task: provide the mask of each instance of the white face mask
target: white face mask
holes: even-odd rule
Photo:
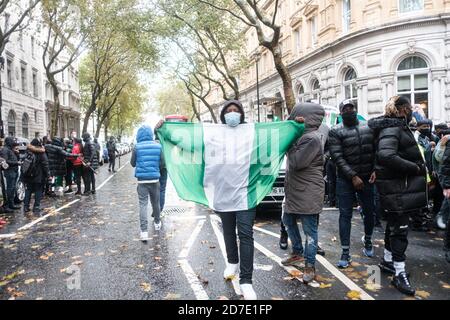
[[[241,114],[236,112],[232,112],[225,114],[225,121],[227,125],[231,127],[235,127],[239,125],[241,122]]]

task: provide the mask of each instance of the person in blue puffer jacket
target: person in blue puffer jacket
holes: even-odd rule
[[[161,227],[160,210],[160,185],[159,181],[160,177],[161,167],[164,161],[161,145],[154,141],[153,129],[147,125],[143,125],[138,131],[136,139],[137,143],[132,153],[131,164],[135,169],[135,176],[138,181],[137,193],[139,198],[140,214],[141,240],[145,242],[148,238],[148,199],[150,199],[153,211],[155,231],[159,231]]]

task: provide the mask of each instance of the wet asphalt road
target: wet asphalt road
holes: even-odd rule
[[[10,224],[0,231],[0,299],[189,299],[242,299],[231,282],[223,282],[222,274],[225,263],[221,239],[221,227],[217,217],[208,210],[180,200],[172,186],[168,187],[167,201],[162,230],[156,233],[151,227],[148,243],[139,242],[138,205],[136,193],[136,184],[131,166],[127,163],[121,171],[108,180],[95,196],[84,198],[57,212],[54,210],[81,198],[71,195],[58,199],[45,199],[44,206],[51,215],[46,219],[27,228],[33,222],[19,213],[7,217]],[[450,266],[445,261],[442,249],[443,232],[433,231],[426,233],[411,232],[407,266],[418,292],[415,298],[405,297],[390,286],[388,276],[381,274],[381,288],[366,285],[368,267],[378,264],[378,258],[370,259],[362,256],[362,220],[356,213],[352,231],[352,267],[344,271],[334,268],[340,253],[338,235],[338,211],[324,211],[320,221],[319,242],[326,252],[325,259],[321,259],[317,265],[318,279],[311,285],[307,286],[300,282],[301,276],[295,271],[286,270],[279,265],[279,260],[289,253],[278,248],[279,217],[271,213],[260,214],[257,218],[255,237],[256,242],[254,284],[259,299],[338,300],[348,299],[352,289],[360,292],[355,298],[372,299],[450,299]],[[383,251],[383,234],[378,232],[374,234],[376,256],[380,257]],[[98,187],[111,176],[104,165],[97,178]],[[129,160],[129,156],[122,158],[122,164]],[[25,230],[16,231],[25,225]]]

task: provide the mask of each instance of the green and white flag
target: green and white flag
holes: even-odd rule
[[[234,128],[219,124],[193,123],[174,123],[166,122],[157,132],[162,145],[169,175],[180,198],[207,206],[215,211],[224,212],[246,210],[256,207],[272,189],[273,184],[278,175],[285,154],[291,146],[304,133],[304,125],[291,121],[284,122],[249,124],[242,124]]]

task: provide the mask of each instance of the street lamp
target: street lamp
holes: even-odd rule
[[[259,63],[261,56],[261,54],[259,50],[257,50],[253,56],[254,60],[255,60],[256,70],[256,78],[257,84],[256,82],[257,90],[257,98],[258,122],[261,122],[260,115],[260,101],[259,82]]]
[[[3,139],[4,139],[5,135],[4,134],[4,127],[2,117],[2,86],[1,75],[1,71],[3,71],[4,67],[5,60],[3,56],[0,56],[0,138]]]

